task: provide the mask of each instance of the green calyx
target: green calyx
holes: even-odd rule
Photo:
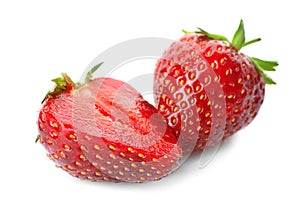
[[[265,71],[273,71],[277,70],[274,68],[277,67],[279,65],[278,62],[274,61],[267,61],[252,57],[250,57],[251,60],[255,67],[259,72],[261,76],[262,76],[266,84],[276,84],[276,82],[271,79],[268,75],[263,72]]]
[[[40,140],[40,135],[38,135],[35,140],[35,144],[36,143]]]
[[[53,89],[47,93],[43,100],[42,99],[42,103],[49,97],[53,96],[64,91],[68,89],[71,90],[75,85],[75,84],[67,74],[68,73],[62,73],[61,75],[63,76],[56,78],[52,80],[51,81],[55,83],[55,85]]]
[[[93,77],[93,73],[104,63],[102,62],[98,64],[91,68],[91,69],[87,74],[84,83],[74,83],[71,78],[66,74],[68,73],[64,73],[60,74],[63,76],[54,79],[52,80],[55,84],[54,88],[50,91],[48,92],[44,98],[41,103],[42,103],[48,98],[64,91],[69,90],[73,90],[83,86],[89,82],[92,78]],[[40,135],[38,135],[35,140],[35,144],[36,143],[40,140]]]
[[[42,102],[43,103],[47,98],[55,95],[64,91],[69,90],[73,90],[85,85],[86,84],[92,79],[93,73],[104,63],[102,62],[92,67],[92,68],[87,74],[84,83],[78,83],[80,82],[74,83],[72,80],[67,74],[68,73],[61,73],[62,76],[54,79],[52,80],[51,81],[55,83],[55,85],[53,89],[47,93]]]
[[[89,72],[88,72],[86,76],[85,81],[83,84],[78,83],[79,86],[81,86],[86,84],[92,79],[94,72],[104,63],[102,62],[98,64],[91,68]]]
[[[226,41],[229,43],[238,50],[242,49],[241,48],[251,44],[257,42],[261,40],[260,38],[256,38],[248,41],[245,41],[245,33],[243,20],[241,20],[237,29],[233,37],[231,42],[224,36],[217,34],[212,34],[198,27],[198,30],[192,33],[200,33],[204,34],[210,38],[216,40],[221,40]],[[190,33],[192,32],[184,31],[185,34]]]
[[[212,34],[200,28],[197,28],[197,31],[191,32],[184,30],[182,31],[186,34],[196,33],[200,33],[205,35],[210,38],[216,40],[220,40],[228,42],[229,44],[238,50],[240,50],[244,47],[259,41],[261,40],[260,38],[256,38],[248,41],[246,41],[245,34],[245,32],[243,20],[241,20],[237,29],[233,37],[231,42],[224,36],[216,34]],[[264,71],[275,71],[275,67],[279,66],[277,61],[267,61],[252,57],[248,57],[252,60],[254,66],[258,71],[262,77],[263,77],[266,84],[276,84],[269,76],[264,73]]]

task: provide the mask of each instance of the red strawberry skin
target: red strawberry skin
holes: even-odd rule
[[[61,168],[69,173],[73,176],[83,179],[88,179],[92,181],[96,181],[113,180],[104,175],[88,161],[86,157],[83,153],[73,128],[72,111],[72,106],[74,97],[74,93],[70,91],[66,91],[47,99],[46,99],[40,111],[38,120],[40,144],[41,142],[47,150],[47,156],[54,161],[57,167]]]
[[[98,78],[90,81],[86,85],[74,90],[64,91],[46,99],[41,110],[38,122],[40,139],[48,152],[51,159],[55,161],[57,165],[76,177],[98,181],[109,180],[114,181],[141,182],[157,180],[174,171],[178,166],[181,155],[181,147],[177,142],[176,138],[171,130],[167,125],[165,118],[161,116],[155,108],[143,99],[141,95],[133,88],[127,84],[117,80],[106,78]]]
[[[196,150],[202,149],[207,145],[213,145],[236,132],[250,123],[256,116],[264,100],[265,86],[264,80],[253,64],[251,60],[227,42],[219,40],[214,40],[203,34],[187,34],[178,41],[172,44],[158,61],[155,71],[154,93],[156,102],[160,111],[169,120],[169,125],[173,127],[177,137],[184,135],[195,138],[193,145]],[[192,110],[197,112],[192,115],[188,115]]]

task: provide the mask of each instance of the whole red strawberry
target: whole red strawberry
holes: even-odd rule
[[[40,111],[38,120],[39,132],[39,139],[46,149],[50,158],[61,168],[76,177],[97,181],[109,180],[114,181],[142,182],[156,180],[166,176],[177,168],[181,155],[181,149],[174,135],[168,126],[166,121],[153,106],[146,102],[136,90],[124,82],[108,78],[97,78],[90,81],[91,73],[97,69],[99,64],[89,73],[85,84],[76,84],[64,73],[62,77],[53,80],[56,84],[55,88],[47,94]]]
[[[274,71],[278,63],[273,61],[265,61],[255,58],[248,57],[238,50],[261,39],[256,39],[245,42],[245,33],[242,19],[231,43],[223,36],[209,33],[201,29],[193,33],[185,31],[186,35],[172,44],[158,61],[155,71],[155,79],[154,88],[155,100],[158,105],[159,110],[168,120],[170,125],[174,130],[179,139],[180,143],[184,144],[186,153],[196,150],[202,149],[206,146],[210,145],[214,145],[246,126],[255,118],[264,100],[265,84],[276,84],[262,71]]]

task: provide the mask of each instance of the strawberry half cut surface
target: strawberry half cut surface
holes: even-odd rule
[[[141,182],[158,180],[172,172],[178,167],[182,153],[181,147],[164,117],[158,113],[157,109],[147,102],[143,98],[133,87],[121,81],[109,78],[88,78],[84,84],[75,83],[64,73],[61,78],[53,80],[56,84],[55,88],[47,94],[39,114],[38,124],[39,128],[39,139],[46,149],[50,158],[61,168],[76,177],[93,181],[110,181]]]
[[[161,114],[167,118],[169,124],[173,129],[180,143],[183,147],[183,151],[188,154],[192,151],[203,150],[206,146],[213,146],[218,144],[225,139],[249,124],[256,116],[264,100],[265,88],[265,84],[276,84],[273,80],[264,73],[264,71],[274,71],[278,63],[274,61],[265,61],[257,58],[249,57],[239,51],[241,48],[261,40],[259,38],[248,41],[245,41],[245,33],[242,19],[238,28],[233,37],[231,43],[226,37],[215,34],[211,34],[199,28],[194,32],[184,31],[185,35],[169,47],[157,62],[154,78],[154,89],[155,101]]]

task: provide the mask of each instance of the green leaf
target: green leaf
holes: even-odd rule
[[[273,78],[271,78],[262,71],[260,71],[260,73],[263,78],[265,83],[269,85],[274,85],[277,83],[273,80],[271,79]]]
[[[98,64],[91,68],[91,70],[87,73],[84,84],[88,83],[91,79],[93,75],[93,73],[104,63],[102,62]]]
[[[245,32],[243,20],[241,19],[238,27],[232,39],[232,40],[231,44],[229,41],[226,37],[221,35],[208,33],[208,32],[200,28],[196,28],[199,29],[193,33],[201,33],[204,34],[208,37],[215,40],[221,40],[226,41],[229,43],[238,50],[242,49],[241,48],[257,42],[261,40],[260,38],[256,38],[248,41],[246,41],[245,36]],[[275,69],[278,65],[278,62],[274,61],[267,61],[256,58],[250,57],[252,61],[253,65],[263,78],[266,84],[276,84],[276,82],[271,79],[268,75],[266,75],[264,71],[275,71]],[[182,31],[186,34],[192,33],[188,31],[184,30]]]
[[[245,42],[245,32],[244,27],[243,20],[241,20],[239,26],[234,35],[232,41],[232,46],[233,46],[238,50],[240,50],[243,46]]]
[[[257,58],[251,57],[251,60],[263,70],[266,71],[273,71],[277,70],[274,68],[279,65],[278,62],[274,61],[270,61],[262,60]]]
[[[182,31],[185,35],[194,33],[196,32],[193,32],[182,29]]]
[[[229,42],[229,41],[226,37],[221,35],[208,33],[208,32],[198,27],[197,29],[200,30],[195,32],[196,33],[200,33],[204,34],[210,38],[216,40],[220,40]]]
[[[35,140],[35,144],[36,143],[40,140],[40,135],[38,135]]]
[[[266,74],[265,75],[264,70],[269,71],[271,70],[268,70],[264,69],[265,66],[262,67],[260,64],[260,61],[262,61],[264,63],[269,63],[274,66],[273,67],[275,72],[275,65],[278,66],[278,63],[274,61],[263,61],[259,59],[255,58],[251,58],[252,61],[254,66],[258,71],[263,78],[265,83],[270,85],[275,84],[276,84],[276,82]],[[257,61],[258,59],[259,61]]]
[[[244,47],[248,45],[252,44],[256,42],[261,41],[261,38],[255,38],[257,39],[253,39],[248,41],[244,43],[242,47]]]
[[[77,89],[83,85],[84,85],[90,81],[92,77],[94,72],[104,63],[102,62],[89,69],[91,70],[87,73],[85,80],[85,83],[83,84],[79,83],[74,83],[71,78],[66,74],[68,73],[62,73],[62,76],[54,79],[52,80],[55,84],[54,88],[46,94],[46,95],[42,101],[42,103],[49,97],[64,91],[68,89],[69,90]]]
[[[42,101],[42,103],[50,96],[52,96],[61,92],[67,89],[68,88],[74,88],[76,86],[69,76],[65,73],[62,73],[62,77],[59,77],[52,80],[55,84],[54,88],[46,94],[46,95]],[[69,86],[70,85],[72,86]]]

